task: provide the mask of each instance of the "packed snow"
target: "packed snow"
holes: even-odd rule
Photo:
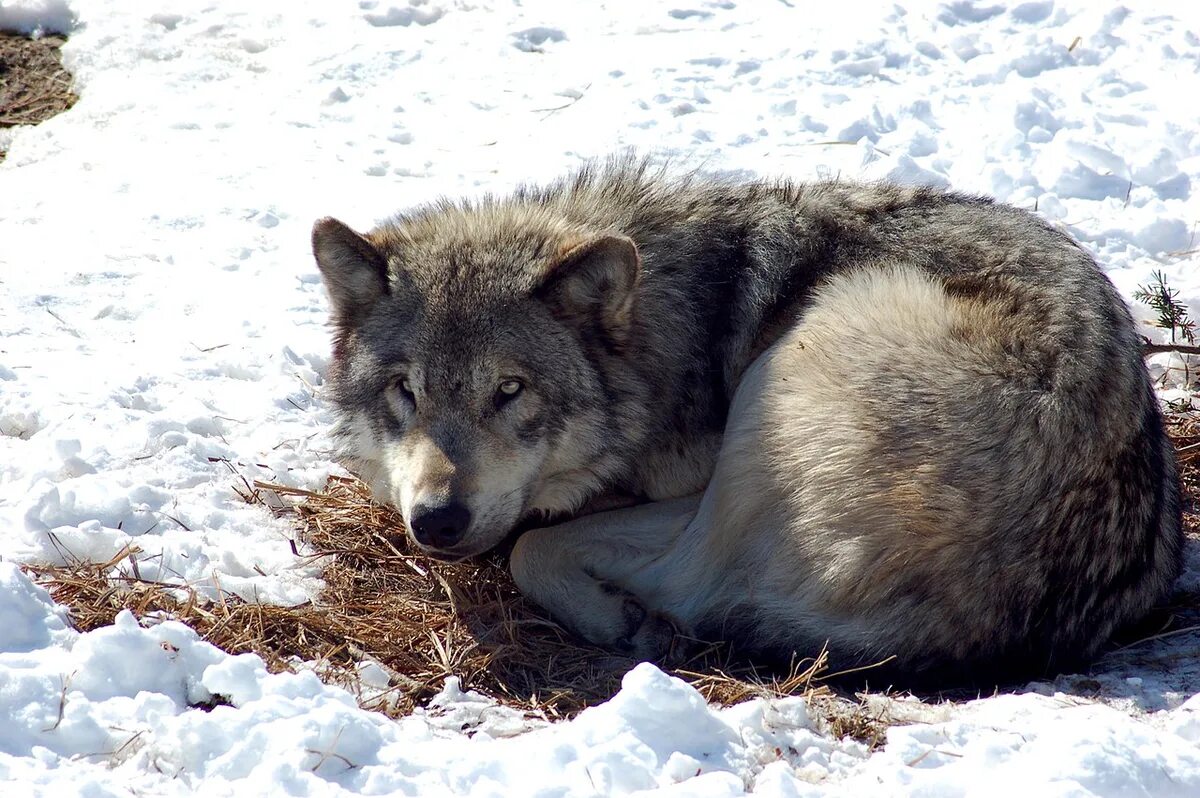
[[[321,588],[319,564],[295,557],[288,523],[242,501],[230,487],[239,476],[318,490],[330,473],[330,408],[321,391],[329,357],[326,299],[307,245],[312,220],[332,214],[363,230],[397,209],[443,194],[502,192],[523,181],[552,178],[590,158],[629,146],[716,171],[768,176],[886,178],[980,192],[1037,212],[1086,243],[1127,297],[1158,270],[1199,309],[1200,7],[1182,2],[1103,4],[1077,0],[918,3],[719,0],[481,3],[410,0],[213,2],[209,0],[0,0],[0,28],[70,35],[63,54],[81,99],[71,110],[38,126],[0,131],[9,153],[0,170],[0,784],[3,795],[753,795],[1200,795],[1200,634],[1184,632],[1111,653],[1088,672],[987,699],[950,705],[873,697],[898,722],[878,749],[827,736],[800,697],[710,708],[692,688],[645,663],[629,671],[617,696],[567,722],[548,724],[497,706],[450,680],[432,705],[398,722],[360,708],[351,694],[306,670],[272,676],[256,656],[221,653],[180,623],[121,615],[113,626],[82,634],[16,563],[106,560],[133,544],[141,576],[284,605],[306,601]],[[1169,399],[1187,395],[1177,355],[1152,359]],[[1200,591],[1200,560],[1192,549],[1182,587]]]

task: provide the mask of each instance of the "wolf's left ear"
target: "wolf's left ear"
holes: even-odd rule
[[[313,252],[332,303],[338,323],[351,323],[372,307],[377,300],[388,293],[387,260],[372,243],[340,221],[328,217],[319,220],[314,224],[312,235]]]
[[[581,320],[596,319],[613,331],[626,328],[632,320],[634,293],[641,271],[640,257],[633,241],[625,236],[602,235],[587,239],[566,249],[549,269],[536,293],[561,315]]]

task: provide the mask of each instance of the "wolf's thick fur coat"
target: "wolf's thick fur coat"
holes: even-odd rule
[[[826,643],[836,664],[886,660],[904,673],[966,679],[1025,675],[1068,666],[1092,657],[1118,627],[1138,619],[1167,593],[1180,567],[1181,523],[1174,461],[1131,318],[1120,296],[1080,245],[1030,214],[980,197],[888,184],[748,182],[694,175],[672,176],[641,161],[620,158],[549,185],[462,204],[442,202],[404,212],[361,237],[333,219],[316,223],[313,247],[332,300],[336,334],[331,383],[343,456],[410,523],[441,524],[423,544],[444,556],[467,556],[491,548],[529,517],[573,519],[524,533],[513,550],[511,570],[521,589],[588,640],[650,656],[661,655],[674,629],[774,654],[813,654]]]

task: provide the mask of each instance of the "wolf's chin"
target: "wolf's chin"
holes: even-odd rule
[[[455,564],[466,560],[476,555],[478,553],[467,553],[463,554],[456,552],[450,552],[422,547],[418,545],[418,549],[425,555],[440,562],[448,564]]]

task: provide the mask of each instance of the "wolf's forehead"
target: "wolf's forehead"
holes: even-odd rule
[[[396,243],[394,268],[407,268],[414,274],[424,291],[434,295],[458,293],[478,294],[478,300],[526,294],[530,292],[553,260],[561,254],[569,236],[557,226],[541,220],[511,219],[485,213],[477,216],[453,214],[439,219],[424,219],[404,236],[388,239]]]
[[[535,284],[519,260],[507,263],[494,261],[458,259],[454,260],[426,261],[413,270],[412,286],[420,295],[423,306],[444,325],[453,326],[461,320],[472,321],[503,314],[507,307],[531,295]]]
[[[417,255],[423,262],[418,265],[433,272],[445,279],[503,279],[508,284],[529,273],[534,265],[542,262],[545,256],[541,247],[517,240],[452,240],[434,242]]]
[[[491,371],[517,358],[528,343],[512,332],[517,323],[510,310],[509,318],[501,318],[495,311],[483,311],[475,315],[460,308],[458,312],[442,314],[434,312],[425,321],[422,337],[423,359],[435,366],[443,366],[453,371],[472,370]]]
[[[425,311],[427,324],[449,329],[463,328],[467,330],[482,321],[503,315],[506,307],[531,295],[535,283],[519,258],[509,259],[432,254],[417,257],[405,264],[393,279],[393,292],[412,292],[417,305]]]

